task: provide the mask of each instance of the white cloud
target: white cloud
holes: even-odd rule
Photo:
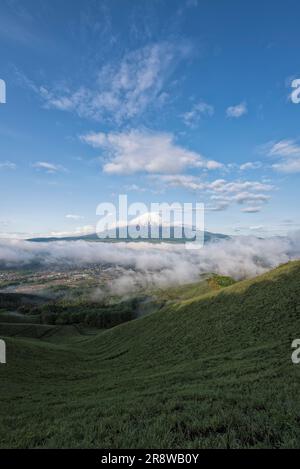
[[[253,170],[260,169],[262,167],[262,163],[258,161],[256,162],[247,162],[243,164],[240,166],[240,170],[244,171],[249,170]]]
[[[15,170],[17,166],[16,165],[15,163],[8,161],[0,161],[0,170],[4,169],[4,170],[6,169],[11,170]]]
[[[186,112],[182,115],[184,123],[188,126],[191,127],[195,127],[198,123],[200,120],[202,116],[212,116],[214,113],[214,107],[202,101],[194,105],[190,111]]]
[[[206,184],[200,181],[200,179],[194,176],[188,175],[184,175],[178,174],[180,175],[161,175],[160,174],[159,179],[165,183],[170,187],[181,187],[190,190],[194,191],[198,191],[205,190],[206,188]]]
[[[57,238],[65,237],[78,236],[82,236],[95,233],[96,231],[96,226],[94,225],[86,225],[84,226],[80,226],[75,228],[74,231],[53,231],[46,235],[52,237],[59,237]],[[45,236],[41,234],[40,235],[36,235],[33,237],[43,237]]]
[[[38,92],[48,107],[66,111],[76,112],[79,116],[101,120],[105,119],[119,123],[130,119],[143,113],[148,107],[163,105],[168,97],[168,93],[164,90],[169,80],[179,62],[190,56],[191,48],[189,44],[181,42],[173,43],[167,41],[150,45],[125,54],[120,62],[116,64],[112,63],[105,66],[99,71],[95,86],[82,86],[75,91],[67,90],[50,90],[44,86],[38,88]]]
[[[205,210],[208,211],[215,211],[213,212],[223,211],[227,209],[229,206],[230,204],[231,203],[225,200],[221,201],[223,200],[220,201],[214,205],[209,204],[205,204]]]
[[[297,141],[289,139],[291,140],[285,139],[287,140],[282,140],[276,143],[271,144],[268,153],[271,156],[275,156],[294,157],[299,157],[300,155],[300,146],[295,142]]]
[[[77,220],[82,219],[85,217],[75,214],[69,214],[65,215],[65,218],[73,220]]]
[[[277,142],[270,142],[263,146],[263,150],[268,156],[279,159],[279,162],[272,165],[273,169],[280,172],[287,173],[300,173],[300,146],[295,140],[289,139],[285,139]]]
[[[60,165],[55,165],[55,164],[43,161],[40,161],[33,164],[33,167],[39,170],[43,170],[49,173],[54,173],[66,170]]]
[[[136,282],[140,282],[143,287],[159,286],[177,283],[186,283],[199,280],[199,274],[214,272],[225,275],[229,275],[237,279],[255,276],[289,260],[299,258],[300,254],[300,233],[296,232],[292,237],[274,237],[267,239],[259,239],[253,236],[238,236],[231,239],[207,244],[202,249],[189,251],[183,245],[138,243],[101,243],[78,241],[61,241],[50,243],[36,243],[19,240],[0,240],[0,266],[13,268],[27,266],[33,263],[40,264],[48,268],[58,265],[78,266],[99,263],[108,263],[113,266],[118,266],[118,270],[126,278],[132,274]]]
[[[241,209],[241,212],[248,213],[257,213],[261,211],[262,209],[262,207],[260,206],[254,206],[250,207],[246,207]]]
[[[189,190],[201,192],[210,195],[210,200],[214,202],[214,205],[206,204],[206,210],[215,211],[225,210],[230,204],[237,203],[237,204],[266,203],[271,199],[271,195],[267,195],[264,193],[274,190],[274,186],[256,181],[227,181],[223,179],[218,179],[211,182],[204,182],[198,177],[187,175],[160,175],[159,179],[171,187],[181,187]]]
[[[217,192],[226,193],[233,193],[241,191],[270,191],[274,189],[274,186],[256,181],[234,181],[228,182],[222,179],[211,182],[209,187]]]
[[[244,115],[247,114],[248,110],[247,109],[247,104],[244,102],[234,106],[230,106],[226,109],[226,113],[227,117],[232,118],[239,118]]]
[[[264,194],[255,194],[248,192],[241,192],[232,197],[232,200],[236,201],[238,204],[242,204],[254,202],[261,202],[263,203],[269,201],[271,197]]]
[[[300,158],[299,160],[293,159],[295,160],[290,160],[276,164],[273,165],[273,168],[278,171],[280,172],[287,173],[299,173],[300,171]]]
[[[166,182],[170,185],[175,186],[179,186],[194,190],[205,190],[216,193],[227,194],[237,193],[243,191],[251,191],[258,192],[256,191],[268,192],[273,190],[275,186],[268,184],[262,183],[258,181],[229,181],[222,179],[218,179],[211,182],[204,182],[199,179],[199,177],[188,175],[161,175],[160,179]]]
[[[136,184],[132,183],[134,184],[125,185],[124,187],[124,191],[129,192],[138,192],[142,193],[147,192],[155,193],[156,194],[162,192],[157,190],[156,190],[148,186],[143,186]]]
[[[198,153],[186,149],[176,144],[173,134],[144,131],[130,130],[132,131],[121,133],[90,133],[80,137],[82,141],[89,144],[95,148],[100,148],[104,150],[107,161],[103,167],[104,172],[112,174],[131,174],[139,172],[154,173],[179,173],[188,168],[195,168],[212,170],[221,168],[222,164],[212,160],[208,160]]]
[[[217,180],[212,183],[211,186],[216,193],[222,194],[221,198],[225,196],[227,201],[233,203],[241,204],[262,203],[267,203],[271,198],[270,196],[260,192],[268,192],[274,189],[274,186],[256,181],[237,181],[227,182],[223,180]],[[250,211],[249,208],[242,211],[248,212]],[[254,207],[250,207],[251,210]]]

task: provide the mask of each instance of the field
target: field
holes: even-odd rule
[[[300,262],[292,262],[262,276],[233,284],[228,278],[210,277],[198,284],[157,292],[155,298],[160,305],[154,312],[106,330],[54,325],[55,330],[38,338],[35,334],[25,338],[15,332],[21,323],[2,323],[0,333],[7,343],[7,364],[0,366],[0,389],[2,400],[0,412],[0,447],[37,448],[209,448],[277,448],[300,447],[300,395],[298,391],[300,367],[291,362],[291,342],[300,336]]]

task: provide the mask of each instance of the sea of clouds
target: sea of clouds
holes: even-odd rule
[[[300,230],[286,237],[276,237],[264,239],[248,236],[241,236],[206,244],[203,248],[195,250],[187,250],[184,245],[167,243],[153,244],[145,242],[131,243],[110,243],[78,241],[59,241],[44,243],[38,243],[21,240],[0,240],[0,268],[25,268],[34,265],[48,269],[64,267],[76,268],[93,264],[107,264],[118,267],[118,274],[116,280],[112,283],[111,288],[121,294],[134,290],[138,286],[157,286],[162,287],[174,284],[181,284],[196,281],[201,274],[212,272],[231,276],[237,280],[252,277],[260,274],[290,260],[300,259]]]

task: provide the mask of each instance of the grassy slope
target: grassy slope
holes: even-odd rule
[[[300,336],[300,262],[294,262],[256,279],[238,283],[221,291],[170,304],[161,311],[88,338],[80,336],[71,341],[54,344],[30,339],[7,339],[8,353],[8,364],[0,367],[0,388],[2,404],[0,411],[0,439],[2,447],[152,447],[156,448],[177,447],[300,447],[300,394],[298,390],[300,366],[293,365],[290,358],[292,340]]]
[[[196,283],[187,284],[175,287],[172,287],[153,292],[154,296],[161,300],[168,300],[172,301],[177,300],[182,300],[193,299],[208,293],[214,292],[219,290],[226,286],[226,287],[231,285],[236,282],[230,277],[217,275],[218,274],[209,274],[203,279]]]

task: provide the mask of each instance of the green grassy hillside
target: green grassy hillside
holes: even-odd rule
[[[177,301],[189,299],[194,299],[205,294],[213,292],[234,284],[235,282],[231,277],[214,274],[210,274],[205,276],[198,282],[160,290],[154,293],[160,300],[164,300]]]
[[[185,448],[226,447],[299,447],[300,437],[299,413],[300,405],[300,394],[298,390],[300,367],[291,363],[291,341],[300,337],[300,262],[294,262],[281,267],[263,276],[208,293],[200,292],[190,298],[182,292],[181,298],[168,303],[166,307],[152,314],[99,333],[93,337],[76,336],[71,340],[52,343],[35,339],[7,338],[7,365],[0,365],[0,388],[2,403],[0,410],[0,441],[2,447],[121,447]]]

